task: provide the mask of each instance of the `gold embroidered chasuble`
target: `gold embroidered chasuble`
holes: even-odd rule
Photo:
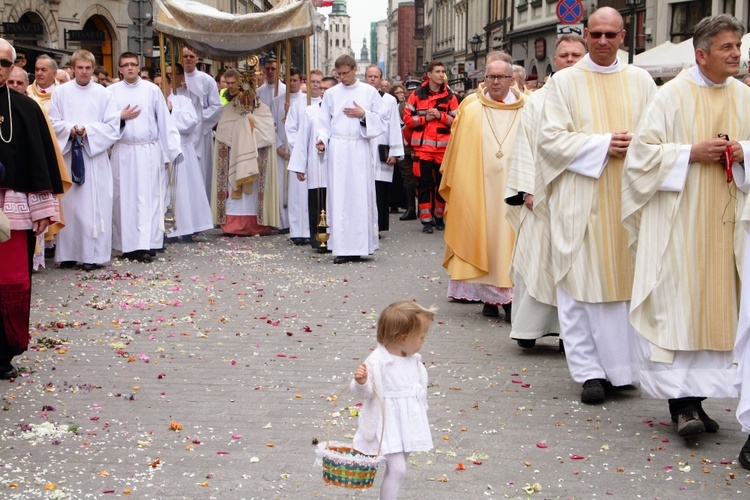
[[[608,157],[599,179],[568,170],[591,135],[633,130],[656,86],[648,73],[641,69],[619,62],[619,69],[613,72],[595,71],[587,56],[572,67],[560,71],[550,80],[540,126],[537,161],[543,187],[535,191],[535,213],[550,219],[552,251],[552,267],[555,284],[577,301],[595,303],[630,300],[635,260],[628,250],[628,235],[620,220],[623,158]]]
[[[440,193],[446,201],[445,257],[443,263],[452,279],[507,288],[513,286],[508,274],[514,241],[514,232],[505,218],[506,205],[503,198],[510,159],[525,97],[512,90],[517,100],[509,104],[495,102],[483,93],[478,92],[475,100],[464,107],[459,114],[460,125],[453,128],[441,168],[442,178]],[[495,156],[501,145],[503,153],[502,158]]]
[[[750,89],[732,78],[726,86],[700,86],[690,71],[684,71],[675,79],[667,83],[651,101],[630,147],[623,179],[623,222],[631,232],[631,245],[636,252],[636,267],[630,318],[634,327],[655,346],[664,350],[703,350],[732,351],[738,316],[741,268],[746,232],[740,221],[747,196],[733,182],[727,185],[725,169],[719,164],[690,163],[682,192],[658,190],[675,164],[681,145],[689,145],[714,138],[721,132],[738,141],[750,141]],[[741,169],[734,169],[741,183],[744,176]]]

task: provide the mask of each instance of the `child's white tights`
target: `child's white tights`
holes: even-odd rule
[[[400,452],[385,455],[386,459],[385,464],[385,471],[380,490],[380,500],[394,500],[398,498],[400,488],[407,471],[407,460],[410,453]]]

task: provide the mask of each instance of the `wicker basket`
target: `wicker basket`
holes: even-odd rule
[[[334,402],[334,407],[328,420],[328,435],[325,443],[319,443],[316,450],[318,457],[317,463],[323,467],[323,479],[328,484],[355,489],[366,489],[372,487],[378,467],[385,461],[385,457],[379,454],[383,437],[385,414],[383,404],[379,393],[375,391],[383,411],[380,442],[378,452],[375,456],[363,454],[353,448],[350,444],[330,441],[330,431],[336,404],[338,396]],[[339,395],[343,394],[347,389],[345,388]]]

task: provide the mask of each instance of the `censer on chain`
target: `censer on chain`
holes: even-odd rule
[[[176,195],[175,188],[175,164],[170,164],[168,168],[169,176],[170,197],[170,201],[166,209],[164,217],[164,223],[165,233],[169,234],[175,226],[176,221],[174,208]]]
[[[315,237],[317,241],[321,244],[320,247],[325,249],[327,246],[327,241],[329,240],[330,236],[327,231],[328,227],[326,216],[326,212],[323,208],[320,213],[320,218],[318,223]]]

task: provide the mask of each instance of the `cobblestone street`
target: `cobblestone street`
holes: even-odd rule
[[[480,305],[449,302],[441,232],[425,236],[416,222],[400,222],[395,215],[376,255],[361,262],[334,265],[331,258],[291,244],[285,236],[230,238],[207,234],[194,243],[172,245],[151,265],[118,260],[94,273],[49,268],[34,275],[32,303],[32,348],[14,363],[25,372],[13,382],[1,381],[3,410],[0,415],[0,498],[254,498],[258,499],[377,498],[380,476],[372,489],[360,492],[324,485],[312,441],[326,441],[331,396],[348,386],[354,370],[374,348],[377,313],[394,300],[409,299],[440,308],[421,353],[430,373],[429,405],[435,450],[412,456],[401,499],[552,498],[606,498],[713,499],[750,497],[750,474],[735,461],[745,437],[735,418],[735,400],[709,400],[703,404],[722,429],[688,441],[678,437],[664,401],[642,399],[638,388],[611,396],[603,406],[584,406],[579,401],[580,387],[570,377],[556,338],[541,340],[535,349],[523,350],[507,337],[511,326],[501,318],[483,318]],[[332,440],[351,441],[357,422],[356,411],[346,410],[331,430]],[[338,401],[339,410],[358,403],[345,394]]]

